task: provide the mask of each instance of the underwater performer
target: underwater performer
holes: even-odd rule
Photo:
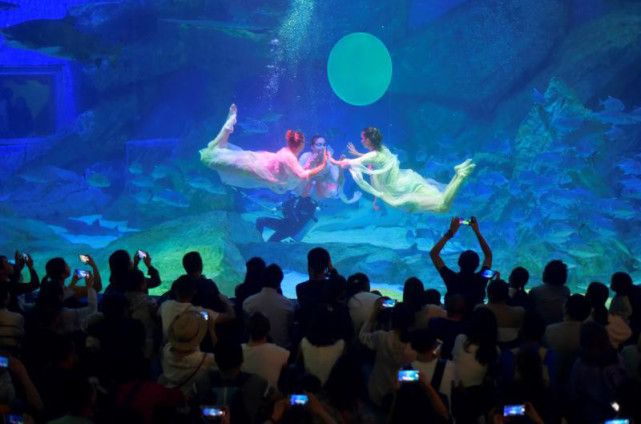
[[[343,189],[344,179],[344,171],[334,164],[328,163],[325,169],[317,175],[301,185],[298,193],[303,196],[309,196],[318,201],[326,199],[338,198],[346,204],[354,203],[359,200],[362,195],[362,192],[355,192],[349,200],[344,193]],[[300,164],[305,169],[311,169],[319,165],[323,160],[325,152],[328,152],[328,157],[332,157],[333,153],[333,149],[327,145],[325,138],[320,135],[313,135],[311,143],[311,150],[302,154],[299,159]]]
[[[356,158],[336,160],[329,158],[330,162],[344,168],[348,169],[357,185],[363,190],[382,200],[392,206],[401,208],[414,212],[432,211],[437,212],[444,212],[449,209],[456,193],[476,165],[469,159],[455,167],[455,175],[446,186],[430,179],[426,179],[411,169],[400,169],[398,159],[382,142],[383,136],[377,128],[369,127],[363,130],[361,134],[361,142],[368,152],[364,154],[356,150],[352,143],[348,143],[348,151]],[[365,180],[364,175],[369,175],[369,182]]]
[[[271,228],[275,230],[268,240],[271,242],[279,242],[288,237],[299,239],[305,235],[303,231],[307,225],[312,220],[317,221],[315,214],[318,204],[310,197],[304,197],[292,195],[282,204],[282,210],[283,218],[262,217],[257,219],[256,226],[261,235],[265,227]]]
[[[201,161],[218,172],[223,182],[229,185],[244,188],[267,188],[277,193],[283,193],[297,188],[304,182],[315,176],[325,169],[327,162],[327,154],[323,155],[321,163],[310,169],[303,169],[297,159],[298,155],[303,151],[305,141],[303,133],[299,131],[287,130],[286,137],[287,146],[276,152],[258,151],[248,151],[228,143],[229,136],[233,132],[237,117],[237,105],[232,104],[226,121],[217,136],[204,149],[200,150]]]

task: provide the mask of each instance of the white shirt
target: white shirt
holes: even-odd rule
[[[62,333],[69,333],[83,329],[86,327],[87,319],[92,315],[97,314],[97,295],[95,289],[89,288],[87,291],[87,299],[88,305],[80,308],[69,308],[65,307],[62,309],[61,316],[60,329]]]
[[[161,317],[163,336],[163,340],[165,343],[168,339],[168,331],[171,324],[178,315],[189,309],[200,312],[205,310],[209,316],[209,320],[214,320],[220,315],[217,312],[194,305],[188,302],[180,302],[173,300],[167,300],[161,304],[158,313]]]
[[[345,346],[344,340],[340,339],[330,346],[317,346],[313,345],[305,338],[303,338],[300,345],[306,371],[318,377],[322,385],[324,385],[335,363],[343,353]]]
[[[380,296],[374,293],[368,292],[360,292],[349,298],[348,305],[349,311],[355,331],[358,333],[363,324],[370,318],[375,302]]]
[[[456,369],[455,364],[447,359],[440,385],[436,390],[447,397],[451,409],[451,393],[452,385],[456,380]],[[419,373],[426,376],[428,382],[430,382],[435,371],[438,359],[435,359],[430,362],[424,362],[417,360],[411,363],[413,369],[419,370]]]
[[[24,336],[24,319],[22,315],[18,313],[12,312],[5,308],[0,310],[0,347],[15,347],[19,346],[23,336]]]
[[[162,350],[161,364],[162,364],[163,373],[159,378],[159,383],[169,388],[173,388],[180,386],[181,391],[187,395],[193,391],[193,382],[209,370],[216,367],[214,355],[210,353],[205,353],[197,350],[186,355],[178,355],[172,349],[171,345],[167,343]]]
[[[278,293],[276,289],[265,287],[258,293],[248,297],[243,303],[243,309],[246,314],[250,316],[255,312],[259,312],[266,316],[270,323],[270,335],[274,342],[280,346],[285,347],[289,345],[289,329],[291,318],[294,312],[295,304],[293,300],[289,299]]]
[[[243,363],[241,369],[243,371],[255,374],[267,380],[271,387],[277,388],[278,381],[282,368],[286,365],[290,355],[289,351],[272,343],[265,343],[258,345],[243,344]]]
[[[452,352],[453,360],[456,368],[457,376],[457,380],[461,382],[464,387],[478,386],[482,384],[487,371],[487,366],[481,364],[477,361],[475,356],[478,349],[478,345],[472,344],[465,346],[468,337],[462,333],[456,337]]]

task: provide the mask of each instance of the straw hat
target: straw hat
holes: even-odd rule
[[[176,317],[170,325],[168,333],[168,339],[171,346],[176,350],[189,351],[193,351],[198,349],[207,332],[207,325],[206,321],[197,310],[190,309],[183,312]]]

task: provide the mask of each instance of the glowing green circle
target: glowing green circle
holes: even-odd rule
[[[388,50],[382,41],[369,33],[358,32],[346,35],[335,44],[330,53],[327,64],[327,72],[330,85],[337,96],[347,103],[356,106],[364,106],[374,103],[384,95],[390,85],[392,74],[392,61]]]

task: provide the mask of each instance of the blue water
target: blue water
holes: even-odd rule
[[[623,269],[639,279],[641,172],[641,8],[638,2],[489,0],[428,2],[279,0],[274,2],[56,1],[17,0],[0,3],[0,254],[11,254],[15,249],[33,254],[40,271],[48,258],[60,255],[79,268],[78,253],[94,254],[105,273],[108,254],[118,248],[149,250],[166,286],[181,273],[180,257],[191,248],[202,251],[206,270],[229,295],[242,278],[244,262],[256,254],[287,269],[284,291],[293,296],[293,285],[306,277],[305,253],[315,245],[327,246],[342,274],[365,271],[379,288],[394,291],[408,276],[417,275],[429,286],[444,288],[426,253],[447,229],[450,216],[475,216],[494,253],[494,267],[505,275],[517,264],[528,267],[535,285],[547,260],[559,258],[569,264],[571,288],[581,291],[593,280],[608,282],[610,274]],[[292,241],[267,244],[254,227],[258,217],[277,216],[285,195],[225,186],[214,171],[201,164],[197,154],[220,129],[232,101],[239,106],[239,119],[231,141],[245,149],[278,151],[287,128],[300,129],[307,135],[322,134],[337,156],[347,153],[346,143],[358,143],[362,127],[380,127],[386,145],[398,156],[402,166],[444,183],[453,176],[453,166],[470,157],[478,164],[447,214],[411,213],[384,205],[376,211],[368,194],[353,206],[334,200],[320,202],[317,220]],[[349,106],[334,93],[327,79],[327,56],[336,42],[348,33],[365,31],[379,38],[389,50],[393,66],[392,82],[382,98],[368,106]],[[454,268],[460,250],[479,247],[469,228],[463,228],[443,251],[444,260]],[[348,177],[345,188],[350,195],[356,187]]]

